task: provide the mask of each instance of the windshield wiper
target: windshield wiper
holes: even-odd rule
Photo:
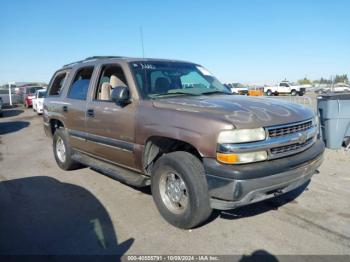
[[[226,94],[231,95],[233,94],[228,91],[227,92],[222,90],[216,89],[212,89],[214,90],[206,91],[202,92],[202,94],[216,94],[220,93],[221,94]]]
[[[168,93],[153,94],[149,95],[149,97],[154,98],[170,96],[184,95],[199,96],[203,95],[219,93],[222,94],[227,94],[231,95],[231,93],[223,91],[218,89],[214,89],[206,91],[201,90],[185,89],[172,89],[174,90],[169,90]]]
[[[151,94],[148,96],[151,98],[158,98],[170,96],[188,95],[190,95],[197,96],[201,94],[197,94],[185,92],[173,92],[169,93],[171,92],[167,93],[153,94]]]

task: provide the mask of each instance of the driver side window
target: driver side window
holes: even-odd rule
[[[111,94],[114,88],[118,86],[127,86],[127,83],[125,75],[122,69],[119,65],[104,65],[101,70],[98,83],[95,89],[94,98],[94,100],[101,101],[111,101]]]

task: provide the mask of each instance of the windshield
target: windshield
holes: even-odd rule
[[[44,98],[46,94],[46,91],[39,91],[38,94],[38,98]]]
[[[223,85],[208,71],[204,68],[195,64],[176,62],[155,62],[134,62],[130,63],[131,70],[133,71],[138,87],[143,98],[157,98],[184,95],[198,95],[220,93],[231,94],[231,92]]]
[[[36,91],[40,89],[42,89],[42,87],[29,87],[27,93],[30,94],[35,94]]]

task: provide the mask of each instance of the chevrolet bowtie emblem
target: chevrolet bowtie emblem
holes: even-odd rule
[[[298,133],[298,143],[301,144],[305,143],[307,139],[307,135],[304,131],[303,133]]]

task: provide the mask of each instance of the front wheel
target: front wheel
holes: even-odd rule
[[[208,189],[204,168],[200,160],[189,152],[178,151],[164,155],[156,162],[152,173],[151,182],[152,195],[155,203],[160,213],[167,222],[179,228],[186,229],[196,227],[208,219],[212,211],[209,200]]]

